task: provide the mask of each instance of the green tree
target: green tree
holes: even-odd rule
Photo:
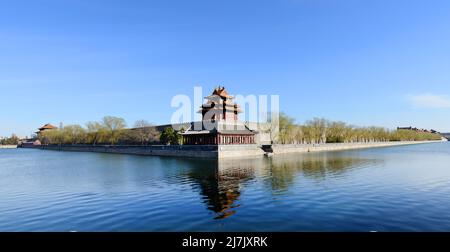
[[[165,144],[170,145],[176,145],[180,144],[181,139],[181,135],[177,132],[171,127],[168,127],[164,129],[160,136],[160,141]]]
[[[105,116],[102,120],[102,124],[104,128],[105,126],[107,136],[108,138],[108,142],[112,145],[116,144],[126,126],[126,121],[122,118],[110,116]]]
[[[61,132],[63,136],[63,143],[66,144],[76,144],[85,143],[86,139],[86,130],[79,125],[68,125],[61,129]]]
[[[295,120],[284,113],[280,113],[279,118],[279,125],[278,142],[282,144],[292,143],[293,138],[295,133]]]
[[[64,143],[64,135],[61,129],[57,128],[59,129],[53,129],[44,131],[39,134],[38,138],[42,144],[46,145],[51,144],[56,144],[60,145]]]
[[[2,139],[0,142],[1,145],[18,145],[20,140],[18,136],[14,134],[12,134],[11,137]]]
[[[95,145],[98,143],[100,143],[105,140],[107,133],[107,129],[99,122],[89,122],[86,124],[87,130],[86,143],[90,144]]]

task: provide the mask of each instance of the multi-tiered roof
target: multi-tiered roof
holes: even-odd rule
[[[43,132],[48,130],[52,130],[57,129],[57,127],[52,125],[52,124],[49,123],[44,125],[37,130],[40,130],[34,133],[39,134]]]
[[[202,113],[202,115],[204,120],[208,120],[212,119],[219,120],[232,120],[237,121],[237,115],[242,112],[239,105],[234,103],[234,97],[228,94],[225,87],[220,87],[215,88],[213,92],[210,96],[204,98],[208,101],[201,106],[201,110],[197,112]],[[208,113],[213,116],[209,118],[204,116]]]
[[[57,127],[52,125],[48,123],[49,124],[46,124],[39,128],[40,131],[55,129],[57,129]]]
[[[255,144],[255,132],[249,129],[243,122],[239,122],[238,118],[238,114],[242,112],[237,104],[234,103],[234,97],[228,94],[224,87],[220,87],[215,88],[212,94],[206,97],[207,102],[201,106],[199,113],[202,113],[202,122],[192,122],[190,127],[183,133],[183,143],[189,145],[194,145],[198,144],[209,145],[240,144]]]

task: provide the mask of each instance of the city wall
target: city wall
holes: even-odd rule
[[[356,149],[376,148],[397,146],[419,144],[438,142],[442,141],[400,141],[398,142],[380,142],[358,143],[337,143],[315,144],[297,144],[299,145],[291,144],[287,144],[283,145],[279,144],[272,146],[273,154],[275,155],[279,154],[300,153],[331,151],[351,150]]]
[[[17,147],[17,145],[0,145],[0,149],[16,149]]]
[[[100,145],[96,146],[80,145],[42,145],[32,147],[28,146],[25,148],[33,148],[45,150],[65,151],[86,152],[108,153],[121,154],[146,155],[151,156],[167,156],[184,157],[207,158],[218,158],[218,147],[210,145],[163,145],[141,146],[122,146]]]
[[[277,155],[295,153],[321,152],[326,151],[335,151],[396,146],[440,142],[442,141],[418,141],[414,142],[404,141],[402,142],[383,142],[361,143],[312,144],[298,145],[294,145],[290,144],[284,145],[279,144],[273,145],[265,151],[258,145],[174,145],[131,146],[120,146],[100,145],[96,146],[82,145],[52,145],[30,146],[24,146],[24,148],[32,148],[46,150],[65,151],[88,152],[126,154],[156,156],[164,156],[183,157],[202,158],[225,159],[232,158],[255,157],[261,157],[268,152]]]

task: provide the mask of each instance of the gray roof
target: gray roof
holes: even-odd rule
[[[204,124],[200,125],[202,129],[195,129],[194,124],[194,122],[193,122],[189,128],[186,128],[186,132],[182,134],[184,135],[197,134],[213,134],[217,133],[224,134],[232,134],[249,135],[253,135],[257,133],[256,131],[250,130],[246,125],[245,128],[234,126],[234,129],[230,129],[228,125],[225,129],[219,128],[215,128],[211,130],[205,129],[203,125]],[[201,122],[195,122],[196,123],[203,123]]]

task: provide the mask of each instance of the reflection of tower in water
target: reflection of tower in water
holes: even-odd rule
[[[247,162],[240,160],[237,162],[229,160],[229,161],[220,162],[215,164],[215,167],[211,167],[199,170],[192,171],[189,176],[198,182],[203,201],[208,205],[208,209],[214,212],[216,215],[215,219],[221,219],[226,218],[236,213],[236,208],[240,206],[238,202],[241,195],[241,185],[247,181],[253,179],[255,175],[255,170],[256,164],[254,164],[255,160],[250,160]]]

